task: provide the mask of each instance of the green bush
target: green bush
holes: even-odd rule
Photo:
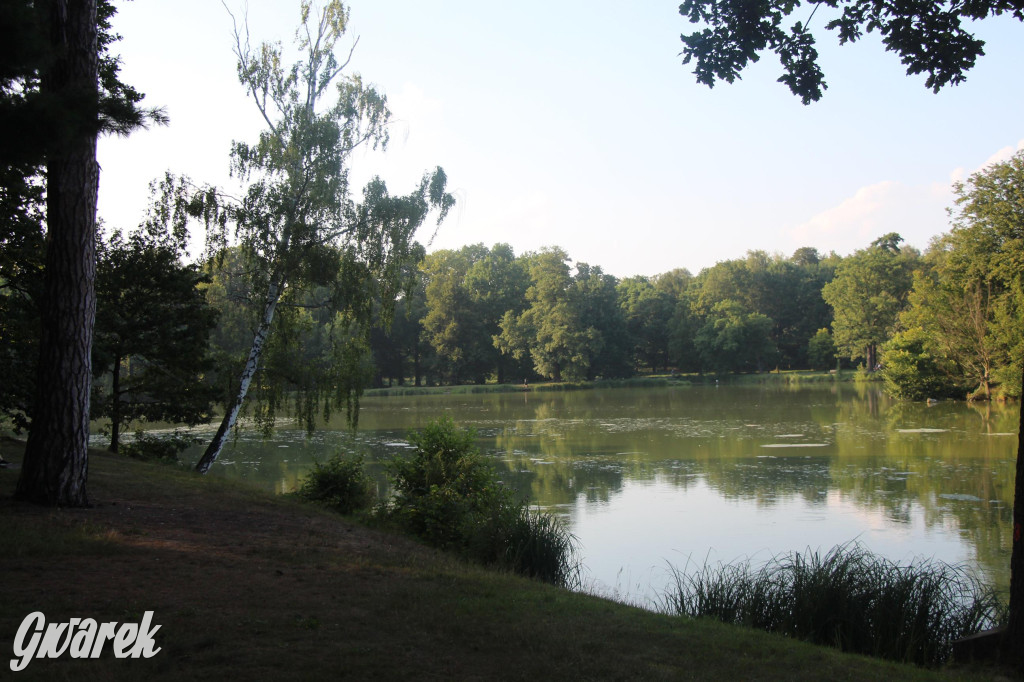
[[[882,358],[883,366],[882,375],[885,382],[887,393],[898,399],[919,401],[931,398],[943,398],[955,395],[957,387],[942,370],[936,357],[929,351],[927,334],[922,330],[916,327],[897,334],[884,346]]]
[[[386,467],[396,493],[384,512],[405,529],[437,547],[455,551],[482,563],[502,566],[518,573],[560,585],[570,585],[579,580],[574,539],[553,516],[531,510],[498,481],[496,474],[475,448],[475,431],[456,428],[451,419],[444,417],[427,425],[421,432],[410,434],[409,439],[415,450],[412,456],[394,458]]]
[[[808,342],[807,351],[808,362],[811,368],[817,370],[828,370],[835,366],[836,358],[836,347],[832,336],[827,328],[820,328]]]
[[[457,549],[463,547],[477,518],[502,505],[506,494],[497,482],[493,473],[481,459],[475,447],[475,431],[456,429],[449,417],[429,423],[422,432],[409,434],[409,440],[416,450],[411,458],[394,457],[386,466],[395,490],[391,508],[393,514],[407,530],[436,546],[447,549]]]
[[[926,665],[939,665],[949,657],[952,641],[1004,622],[1006,609],[994,592],[963,568],[925,559],[904,567],[872,554],[856,543],[835,547],[823,556],[816,552],[792,553],[772,560],[754,572],[747,563],[703,567],[690,575],[675,570],[676,589],[666,597],[667,611],[692,617],[712,617],[724,622],[741,624],[849,651]]]
[[[178,455],[184,450],[200,441],[176,431],[169,435],[162,436],[152,435],[142,431],[136,431],[133,441],[121,443],[119,452],[135,459],[168,463],[179,463]]]
[[[342,514],[350,514],[370,508],[375,498],[375,493],[363,467],[362,455],[344,456],[335,453],[324,465],[315,461],[314,468],[304,479],[297,492],[300,498],[315,502]]]

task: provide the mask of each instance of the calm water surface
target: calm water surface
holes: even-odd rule
[[[528,493],[536,505],[560,515],[580,540],[589,589],[623,599],[654,601],[670,582],[669,565],[684,569],[705,563],[751,558],[755,563],[789,550],[822,549],[853,540],[898,561],[930,556],[952,563],[965,562],[1002,590],[1008,588],[1017,406],[969,406],[963,403],[903,404],[886,399],[876,385],[839,384],[807,387],[692,387],[372,398],[363,400],[358,434],[351,434],[339,423],[310,437],[284,423],[269,442],[244,434],[224,451],[210,473],[250,479],[278,492],[292,491],[315,460],[339,451],[360,452],[374,462],[408,449],[405,433],[442,414],[478,431],[480,449],[492,458],[505,481]],[[184,453],[186,462],[198,459],[201,448]],[[378,467],[375,472],[383,493],[386,485]]]

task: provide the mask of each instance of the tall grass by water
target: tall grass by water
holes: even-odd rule
[[[674,569],[675,587],[665,597],[663,606],[668,612],[691,617],[710,617],[729,623],[744,625],[848,651],[931,666],[943,663],[950,655],[953,641],[1000,624],[1005,621],[1005,607],[994,592],[964,567],[930,560],[917,560],[905,567],[873,554],[855,542],[835,547],[823,555],[810,549],[773,558],[755,571],[748,562],[706,565],[691,574]]]

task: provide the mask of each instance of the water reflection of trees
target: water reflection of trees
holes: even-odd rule
[[[797,497],[811,504],[822,504],[831,485],[827,457],[764,457],[758,459],[738,461],[719,460],[707,463],[706,478],[709,487],[728,498],[755,501],[760,507],[770,508],[781,501]]]
[[[592,462],[545,461],[539,462],[534,459],[519,456],[500,460],[496,464],[502,480],[528,496],[530,500],[548,507],[573,504],[581,494],[588,503],[608,502],[614,492],[621,490],[625,476],[621,465]]]
[[[322,461],[341,448],[359,450],[370,460],[391,456],[407,431],[443,414],[450,414],[458,424],[478,428],[481,448],[490,455],[503,479],[543,506],[609,503],[631,482],[654,482],[675,487],[681,494],[700,481],[725,498],[754,502],[765,510],[794,499],[819,508],[835,495],[863,509],[880,512],[895,525],[921,518],[926,527],[957,533],[972,546],[981,565],[1005,576],[1009,553],[1014,470],[1012,447],[1017,428],[1015,406],[897,403],[883,395],[877,383],[844,383],[807,388],[752,386],[593,391],[370,399],[358,436],[316,435],[317,441],[272,441],[264,445],[246,442],[231,475],[256,479],[282,493],[293,489],[318,456]],[[387,484],[377,468],[378,482],[384,492]],[[775,447],[786,444],[821,447]]]
[[[529,418],[497,434],[494,445],[511,473],[543,505],[567,505],[583,499],[590,503],[608,502],[628,481],[668,483],[684,491],[699,477],[723,497],[753,502],[765,509],[795,498],[814,506],[827,504],[830,490],[863,509],[879,511],[893,524],[908,524],[921,517],[926,528],[952,529],[973,546],[977,561],[994,575],[1005,575],[1009,549],[1014,471],[1005,435],[1016,430],[1014,410],[993,404],[965,407],[963,403],[898,403],[884,396],[876,384],[838,384],[825,390],[784,394],[771,390],[704,390],[697,399],[684,393],[638,395],[625,406],[597,401],[575,410],[563,401],[536,404]],[[824,447],[799,450],[763,448],[764,444],[779,444],[781,434],[798,437],[792,443]]]

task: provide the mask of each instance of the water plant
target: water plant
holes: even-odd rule
[[[941,664],[950,656],[952,641],[1004,622],[1006,609],[994,591],[964,567],[921,558],[903,566],[870,552],[858,543],[845,543],[822,554],[817,551],[793,552],[771,559],[755,571],[748,562],[708,565],[690,573],[673,568],[675,587],[664,597],[663,608],[672,613],[693,617],[710,617],[854,652],[930,666]]]

